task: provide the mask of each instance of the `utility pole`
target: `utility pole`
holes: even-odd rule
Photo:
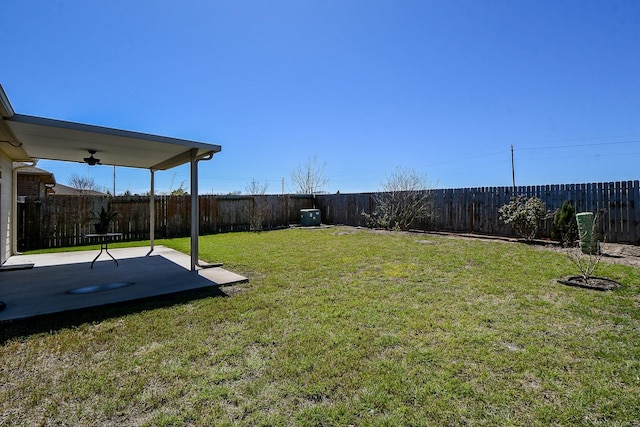
[[[511,158],[512,178],[512,183],[514,194],[515,197],[515,191],[516,187],[515,180],[515,176],[514,157],[514,148],[512,144],[511,147]]]
[[[282,179],[282,193],[284,196],[284,176]]]

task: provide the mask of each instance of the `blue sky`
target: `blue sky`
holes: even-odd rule
[[[22,0],[3,3],[3,41],[0,80],[16,112],[221,144],[222,152],[200,166],[200,192],[244,191],[252,179],[268,183],[268,193],[281,193],[283,177],[286,191],[292,191],[290,172],[313,155],[326,164],[327,192],[376,191],[397,166],[414,169],[439,188],[511,185],[511,144],[514,148],[517,185],[576,183],[639,179],[640,141],[640,1],[413,1],[339,0],[119,1],[46,1]],[[90,175],[106,188],[113,186],[113,168],[44,161],[38,165],[55,173],[58,182],[67,183],[70,174]],[[149,172],[117,168],[116,193],[148,191]],[[189,183],[188,166],[156,174],[156,189],[161,192]]]

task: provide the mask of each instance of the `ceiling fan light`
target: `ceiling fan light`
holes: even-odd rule
[[[83,159],[88,165],[92,166],[100,163],[100,159],[95,158],[94,155],[97,152],[94,150],[88,150],[89,154],[90,152],[90,157],[85,158]]]

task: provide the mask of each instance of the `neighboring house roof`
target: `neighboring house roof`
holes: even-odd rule
[[[107,194],[103,192],[92,190],[81,190],[68,186],[61,184],[56,184],[52,189],[52,193],[49,195],[81,195],[102,196],[106,196]]]
[[[43,169],[33,166],[26,166],[18,168],[16,173],[20,176],[35,176],[39,177],[41,182],[45,184],[49,190],[48,194],[53,195],[82,195],[103,196],[108,195],[104,192],[93,190],[81,190],[65,185],[57,183],[56,182],[54,174]]]
[[[28,166],[26,167],[22,167],[16,170],[18,175],[23,175],[38,176],[43,183],[47,185],[52,185],[56,184],[55,178],[54,174],[48,171],[32,166]]]

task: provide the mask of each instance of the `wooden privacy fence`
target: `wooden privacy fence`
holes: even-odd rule
[[[63,247],[86,244],[87,240],[84,236],[95,231],[91,227],[91,212],[99,212],[101,207],[109,208],[119,214],[112,224],[110,231],[123,233],[123,240],[145,240],[150,238],[149,228],[150,200],[147,196],[119,197],[93,196],[50,196],[42,199],[27,198],[25,202],[18,205],[18,249],[22,251],[42,248]],[[287,226],[291,223],[299,222],[299,210],[314,207],[314,196],[299,195],[249,196],[223,196],[201,195],[199,199],[200,234],[211,234],[220,232],[249,230],[252,218],[258,213],[263,227],[269,229]],[[155,238],[190,236],[190,220],[191,198],[187,196],[155,196]]]
[[[459,189],[434,189],[432,201],[435,218],[430,222],[415,221],[411,226],[415,229],[514,236],[513,231],[500,221],[498,209],[515,196],[539,197],[550,211],[560,208],[564,200],[572,200],[577,212],[601,212],[599,226],[607,241],[640,244],[640,181],[626,181],[607,183],[507,187],[486,187]],[[18,250],[80,245],[86,243],[85,235],[91,232],[89,219],[91,211],[98,211],[108,205],[120,215],[112,226],[112,231],[122,232],[125,240],[149,240],[149,197],[50,196],[43,199],[28,199],[18,207]],[[257,214],[262,227],[269,229],[287,226],[292,223],[299,223],[301,209],[320,208],[323,223],[368,226],[362,212],[371,213],[375,208],[375,193],[310,195],[228,196],[200,195],[200,231],[203,235],[221,232],[249,230]],[[189,236],[190,232],[190,196],[156,196],[155,233],[157,238]],[[539,232],[539,237],[551,237],[552,223],[549,219]]]
[[[599,212],[599,226],[607,241],[640,244],[640,188],[639,181],[625,181],[621,182],[533,186],[505,187],[487,187],[456,189],[434,189],[432,201],[435,218],[430,223],[415,221],[412,225],[413,229],[449,231],[509,236],[514,236],[513,231],[500,221],[498,209],[510,201],[513,196],[539,197],[546,205],[547,210],[554,211],[560,208],[565,200],[572,200],[577,212]],[[321,211],[323,222],[329,224],[341,224],[359,226],[368,226],[367,221],[362,212],[371,213],[375,208],[375,193],[362,193],[358,194],[316,195],[316,205]],[[547,220],[539,232],[539,237],[547,238],[551,236],[552,220]]]

